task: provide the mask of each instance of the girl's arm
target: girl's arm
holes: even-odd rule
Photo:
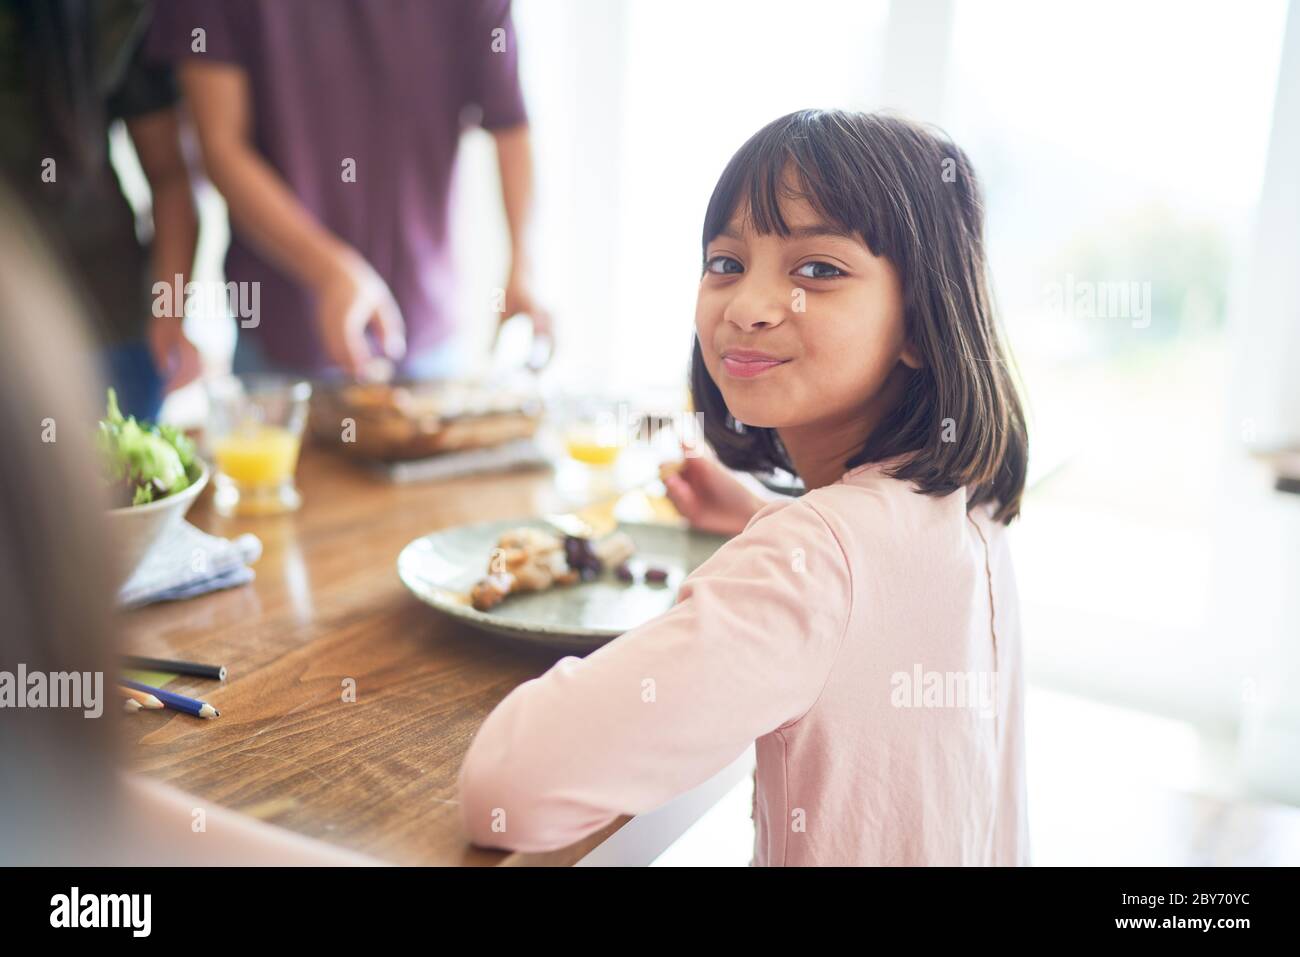
[[[763,508],[740,536],[727,543],[683,583],[677,603],[665,615],[629,632],[583,659],[565,657],[545,674],[516,688],[487,718],[466,757],[459,777],[464,823],[474,843],[532,852],[564,847],[622,815],[647,812],[701,783],[728,765],[755,739],[802,717],[818,699],[846,630],[853,594],[847,560],[834,534],[811,502],[802,501]]]

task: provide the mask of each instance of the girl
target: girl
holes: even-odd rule
[[[931,130],[903,119],[834,111],[803,111],[777,119],[744,144],[722,174],[706,211],[692,370],[693,399],[722,466],[749,471],[783,468],[800,475],[807,493],[786,503],[760,502],[710,459],[689,458],[681,476],[668,480],[669,494],[694,524],[740,532],[684,581],[674,608],[582,659],[563,658],[546,674],[515,689],[488,717],[467,755],[460,778],[465,825],[476,843],[534,851],[564,846],[623,815],[646,812],[710,778],[756,741],[756,864],[1020,865],[1028,862],[1024,773],[1022,668],[1017,599],[1004,528],[1018,513],[1028,455],[1025,422],[994,316],[985,268],[980,190],[965,152]]]

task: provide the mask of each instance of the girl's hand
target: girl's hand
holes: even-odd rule
[[[692,527],[702,531],[732,536],[741,532],[752,517],[766,502],[747,488],[727,469],[714,458],[695,454],[684,459],[679,472],[664,475],[663,480],[670,500]]]

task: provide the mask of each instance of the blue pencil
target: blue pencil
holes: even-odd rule
[[[211,718],[219,716],[220,712],[208,703],[130,680],[123,679],[122,684],[135,690],[154,695],[167,707],[203,718]]]

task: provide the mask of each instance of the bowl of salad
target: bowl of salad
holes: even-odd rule
[[[171,426],[145,423],[121,414],[114,389],[108,391],[106,417],[99,422],[97,438],[103,477],[109,488],[113,506],[108,513],[111,532],[118,541],[121,583],[125,583],[142,563],[151,549],[179,524],[208,481],[209,470],[196,453],[194,444],[182,431]]]

